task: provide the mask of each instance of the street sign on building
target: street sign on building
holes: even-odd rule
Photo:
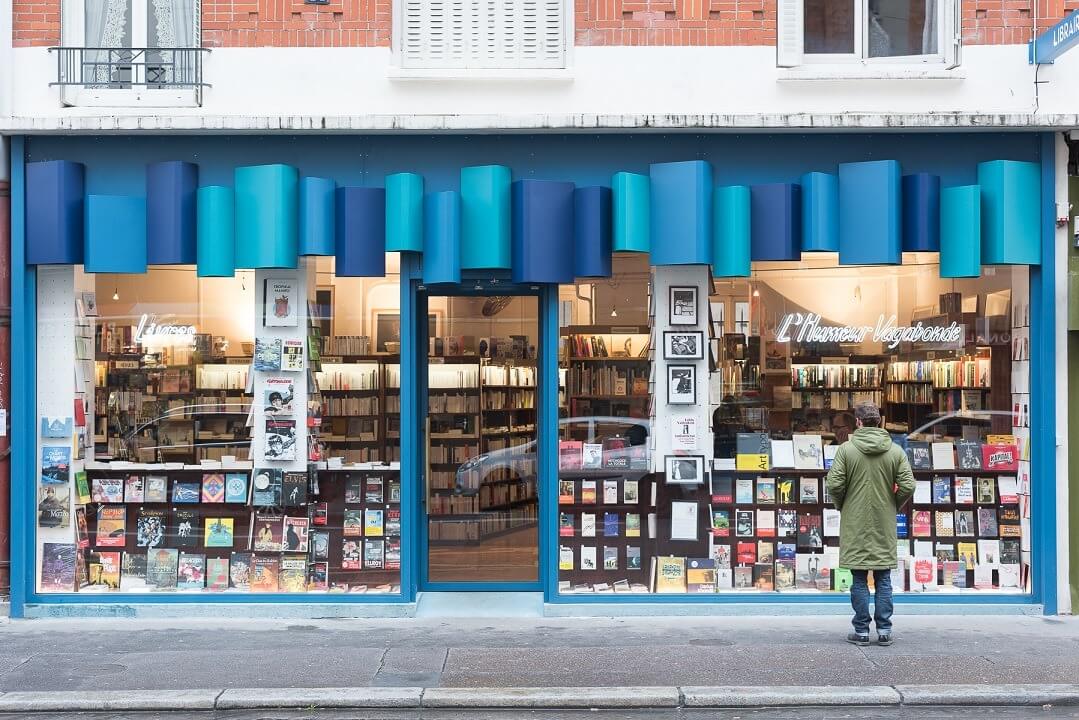
[[[1029,44],[1029,63],[1034,64],[1051,64],[1060,56],[1072,47],[1079,43],[1079,9],[1061,20]]]

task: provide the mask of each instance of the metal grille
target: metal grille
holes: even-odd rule
[[[49,50],[57,55],[57,78],[49,85],[62,86],[80,86],[91,89],[126,89],[139,87],[169,89],[184,88],[200,88],[206,85],[203,81],[203,55],[210,50],[205,48],[118,48],[54,47]]]

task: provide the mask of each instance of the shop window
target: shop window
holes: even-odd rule
[[[400,312],[396,255],[389,255],[385,278],[345,278],[334,275],[332,258],[305,259],[300,270],[242,271],[229,278],[199,278],[192,266],[153,267],[146,274],[92,275],[68,266],[39,270],[39,380],[41,472],[37,521],[40,592],[111,593],[399,593],[401,562],[400,389],[399,336],[380,353],[372,345],[378,311]]]
[[[944,280],[932,257],[901,267],[840,267],[827,258],[791,263],[757,263],[751,279],[711,279],[706,267],[650,267],[640,256],[617,256],[612,280],[582,280],[562,288],[562,425],[560,432],[558,523],[559,593],[729,594],[763,592],[835,593],[848,591],[852,575],[838,563],[840,516],[828,493],[826,479],[836,449],[857,429],[853,409],[861,401],[879,405],[885,429],[908,456],[917,484],[913,498],[897,510],[895,591],[914,593],[1024,593],[1030,589],[1030,329],[1028,270],[1024,267],[988,268],[976,279]],[[726,323],[715,318],[727,306],[734,310]]]
[[[811,63],[903,63],[957,65],[960,41],[959,0],[780,0],[778,7],[779,18],[778,65],[788,67]]]

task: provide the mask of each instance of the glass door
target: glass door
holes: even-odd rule
[[[426,546],[422,579],[425,586],[475,586],[538,589],[540,581],[537,387],[538,383],[539,297],[532,295],[459,294],[426,296],[428,322],[426,361],[419,364],[422,428],[423,498]]]

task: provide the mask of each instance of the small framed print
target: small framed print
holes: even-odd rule
[[[692,365],[672,365],[667,366],[667,401],[668,405],[691,404],[696,404],[696,368]]]
[[[665,459],[665,472],[667,484],[699,485],[704,483],[705,469],[704,455],[667,455]]]
[[[664,345],[664,359],[691,360],[703,358],[703,333],[699,331],[665,331],[663,335]]]
[[[673,326],[696,326],[698,322],[698,288],[694,286],[671,286],[669,290],[669,324]]]

